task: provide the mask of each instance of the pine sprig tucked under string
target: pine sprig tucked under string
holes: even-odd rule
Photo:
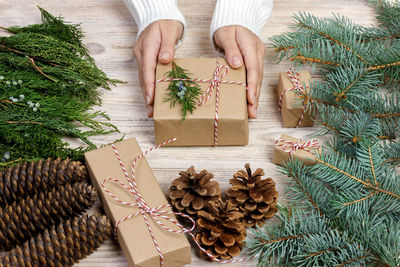
[[[93,135],[104,134],[117,131],[115,126],[106,121],[110,118],[102,111],[91,111],[91,105],[100,104],[100,93],[97,89],[101,87],[107,89],[121,81],[109,79],[104,72],[97,68],[93,60],[88,53],[82,41],[83,33],[79,25],[67,24],[59,17],[55,17],[40,7],[43,23],[19,27],[1,28],[12,34],[6,37],[0,37],[0,161],[0,166],[6,166],[16,161],[29,160],[44,158],[69,157],[73,159],[81,159],[83,154],[86,150],[95,148],[95,145],[87,138]],[[64,137],[78,138],[87,145],[73,149],[68,147],[68,143],[64,141]]]
[[[169,101],[171,103],[171,107],[174,107],[177,103],[181,104],[182,121],[185,119],[188,112],[191,113],[195,110],[197,106],[197,102],[201,94],[201,89],[198,83],[188,80],[183,81],[181,80],[177,80],[175,81],[171,81],[168,86],[168,97],[164,99],[165,102]],[[165,76],[174,79],[191,79],[185,69],[179,66],[174,62],[172,62],[172,70],[166,73]]]

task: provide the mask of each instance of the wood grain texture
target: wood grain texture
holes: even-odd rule
[[[86,34],[85,43],[98,64],[110,77],[128,82],[103,93],[103,105],[97,108],[106,111],[110,116],[112,121],[122,133],[91,138],[97,145],[109,143],[125,134],[129,137],[136,137],[143,150],[153,145],[153,120],[147,119],[137,74],[137,65],[132,53],[132,49],[136,39],[137,28],[130,14],[121,0],[0,0],[0,26],[23,25],[40,22],[40,16],[36,4],[56,15],[62,14],[68,22],[81,23]],[[264,63],[264,79],[257,120],[250,120],[250,144],[245,147],[225,147],[173,148],[161,149],[148,156],[148,160],[163,190],[167,192],[170,181],[177,177],[177,173],[193,165],[199,170],[205,168],[214,173],[224,190],[229,186],[228,182],[237,169],[242,168],[247,161],[254,167],[263,167],[267,175],[277,180],[278,190],[282,196],[286,185],[285,178],[278,174],[277,167],[271,162],[274,142],[282,133],[303,137],[312,132],[317,128],[283,129],[277,104],[277,97],[275,91],[279,72],[288,68],[291,63],[284,62],[278,65],[273,64],[273,51],[269,48]],[[301,10],[307,11],[320,16],[329,16],[333,13],[339,13],[354,19],[357,23],[367,26],[374,23],[374,12],[365,0],[275,0],[275,5],[271,17],[261,33],[268,47],[268,37],[290,30],[289,26],[293,21],[290,15]],[[216,0],[180,0],[180,7],[188,22],[184,43],[176,52],[176,57],[210,57],[217,56],[211,45],[209,38],[209,26]],[[76,265],[82,267],[124,267],[128,266],[117,244],[109,240],[96,252]],[[198,258],[193,249],[193,262],[190,266],[218,265]],[[254,262],[225,265],[228,266],[256,266]],[[101,210],[99,203],[91,212]]]

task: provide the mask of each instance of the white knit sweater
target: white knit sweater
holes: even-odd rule
[[[260,38],[260,32],[267,20],[272,10],[273,4],[273,0],[217,0],[217,1],[210,28],[210,38],[212,39],[216,30],[222,27],[232,25],[239,25],[245,27],[254,33]],[[125,4],[131,13],[138,27],[137,39],[144,29],[153,22],[158,20],[167,19],[180,21],[186,29],[186,22],[184,17],[178,7],[177,0],[124,0]]]

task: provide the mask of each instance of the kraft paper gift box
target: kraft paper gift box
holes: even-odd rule
[[[96,150],[85,153],[86,164],[92,181],[100,193],[100,198],[106,213],[113,223],[139,210],[135,207],[124,206],[119,203],[102,190],[101,185],[102,181],[106,178],[116,178],[128,185],[121,167],[111,146],[107,146]],[[139,215],[119,224],[117,231],[118,241],[127,260],[130,266],[151,267],[155,267],[160,266],[160,258],[146,225],[142,215]],[[169,232],[161,228],[151,217],[147,215],[159,246],[165,258],[164,261],[165,266],[174,267],[182,266],[191,262],[191,254],[190,245],[184,234],[178,234]],[[157,207],[168,203],[154,175],[145,158],[143,157],[136,163],[135,170],[135,175],[138,188],[143,197],[151,207]],[[131,138],[115,144],[123,163],[129,174],[134,158],[141,154],[141,150],[135,138]],[[132,194],[117,183],[109,182],[105,184],[107,188],[113,194],[123,201],[131,202],[136,204],[136,200]],[[177,226],[164,219],[157,217],[167,226],[175,230],[180,230]],[[161,210],[171,211],[171,208],[164,208]],[[166,215],[175,220],[175,216],[171,215]]]
[[[296,150],[293,151],[292,156],[290,152],[293,148],[293,144],[297,144],[304,145],[308,141],[302,141],[294,137],[284,134],[282,134],[275,144],[274,148],[273,163],[278,165],[282,165],[286,162],[292,157],[295,159],[302,161],[304,165],[310,166],[316,164],[316,156],[321,152],[321,148],[319,144],[315,140],[309,141],[309,145],[306,147],[311,151],[308,151],[300,147]]]
[[[164,102],[167,95],[169,82],[156,82],[155,90],[154,113],[155,142],[158,143],[176,137],[177,141],[170,144],[172,146],[210,146],[214,145],[214,136],[215,108],[216,102],[215,93],[215,89],[211,97],[205,104],[196,107],[192,114],[188,113],[185,120],[182,120],[181,110],[181,106],[178,102],[175,107],[171,107],[170,102]],[[217,145],[247,145],[249,136],[246,93],[246,89],[244,85],[226,84],[220,83],[220,90],[218,118],[218,141]],[[180,59],[174,59],[175,63],[184,69],[189,73],[191,78],[207,79],[212,79],[217,66],[217,58],[182,58]],[[246,78],[245,67],[238,69],[230,69],[228,73],[223,79],[225,81],[231,81],[240,82],[246,84]],[[173,64],[158,64],[156,72],[156,81],[165,77],[165,73],[171,70]],[[203,92],[210,86],[210,82],[198,82]],[[225,60],[221,58],[220,65],[227,65]]]
[[[301,117],[303,110],[303,99],[300,99],[298,94],[293,90],[287,90],[287,89],[295,87],[286,72],[281,72],[279,77],[279,81],[277,89],[278,101],[282,101],[281,104],[281,111],[283,126],[287,128],[304,127],[309,127],[314,125],[314,121],[307,110],[304,114],[302,120]],[[311,75],[309,71],[298,71],[300,76],[300,80],[303,85],[307,86],[311,80]],[[298,124],[300,120],[300,124]],[[284,92],[286,90],[288,91]]]

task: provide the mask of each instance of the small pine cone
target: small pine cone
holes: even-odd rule
[[[251,172],[250,165],[246,164],[245,166],[246,170],[239,170],[230,181],[232,187],[226,191],[227,197],[232,200],[233,203],[239,207],[240,211],[245,214],[243,221],[246,227],[252,227],[257,224],[261,225],[264,221],[266,219],[273,217],[278,210],[276,206],[278,195],[279,195],[275,188],[276,184],[271,177],[263,180],[261,179],[264,174],[263,170],[259,168],[253,173]]]
[[[70,184],[63,186],[52,188],[52,190],[43,192],[14,203],[3,208],[0,208],[0,250],[8,250],[16,246],[21,244],[36,234],[43,231],[49,227],[69,218],[80,214],[93,205],[97,199],[97,191],[91,186],[83,182],[81,183],[76,183],[71,186]]]
[[[95,251],[109,236],[111,232],[111,225],[106,216],[96,215],[89,216],[85,215],[67,221],[57,226],[53,226],[49,229],[25,242],[24,244],[13,249],[0,258],[0,266],[9,267],[65,267],[72,266]]]
[[[219,184],[217,181],[211,181],[213,174],[204,170],[197,174],[193,166],[186,171],[180,171],[180,177],[172,181],[170,188],[170,192],[169,196],[171,200],[171,204],[179,211],[189,215],[196,219],[199,211],[206,209],[209,201],[217,200],[221,198],[221,192]]]
[[[209,202],[209,212],[199,210],[197,224],[199,228],[199,231],[196,235],[196,239],[207,251],[209,253],[217,258],[225,260],[229,259],[240,254],[243,246],[246,235],[245,227],[241,220],[243,215],[235,205],[229,200],[226,201],[218,200]],[[200,251],[201,256],[207,258],[207,255]]]
[[[76,161],[58,159],[54,160],[49,159],[45,160],[40,160],[36,162],[26,162],[13,167],[9,167],[2,172],[0,172],[0,206],[4,206],[27,196],[37,194],[37,193],[59,185],[83,181],[87,176],[87,171],[85,166],[80,162]]]

